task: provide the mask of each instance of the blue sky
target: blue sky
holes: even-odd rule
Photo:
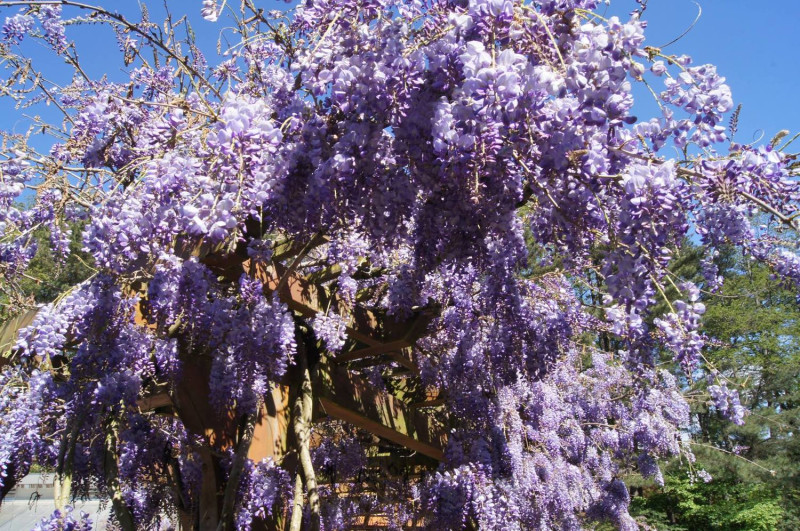
[[[763,133],[766,142],[778,130],[800,131],[800,105],[797,94],[800,83],[800,63],[797,52],[800,48],[800,0],[697,0],[702,7],[702,16],[692,30],[677,42],[664,49],[666,53],[692,55],[696,64],[714,63],[731,86],[735,102],[743,104],[737,141],[747,143],[754,141]],[[643,19],[648,20],[647,43],[658,47],[671,41],[689,27],[696,18],[698,7],[693,0],[649,0]],[[98,76],[105,72],[119,76],[121,62],[114,37],[110,30],[95,25],[81,28],[70,28],[69,37],[76,37],[89,74]],[[213,52],[217,33],[225,24],[205,22],[199,15],[201,0],[169,0],[169,6],[177,17],[185,13],[208,51]],[[634,0],[613,0],[610,7],[601,6],[597,11],[624,16],[638,6]],[[14,128],[16,122],[18,133],[22,123],[16,121],[17,112],[11,111],[7,102],[0,102],[0,129]],[[132,0],[99,0],[98,4],[129,13],[137,11],[137,3]],[[59,60],[36,49],[30,51],[48,71],[61,70]],[[649,101],[638,101],[637,113],[640,118],[648,118],[656,111]],[[283,2],[264,1],[257,3],[266,9],[285,9],[291,6]],[[147,4],[152,6],[152,18],[156,19],[162,10],[160,1],[148,0]],[[2,8],[0,12],[0,20],[16,12],[16,8]],[[229,0],[234,6],[238,0]],[[640,100],[650,98],[645,94]]]
[[[701,18],[691,31],[677,42],[664,49],[665,53],[691,55],[696,64],[711,63],[716,65],[719,73],[727,78],[736,104],[743,103],[737,142],[748,143],[756,139],[763,130],[766,142],[780,129],[788,129],[793,133],[800,131],[800,0],[696,0],[702,7]],[[648,43],[653,46],[665,44],[682,34],[696,18],[699,7],[691,0],[649,0],[643,19],[649,21],[646,33]],[[609,14],[628,13],[635,4],[632,0],[612,0]]]

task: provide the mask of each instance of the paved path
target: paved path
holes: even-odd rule
[[[5,500],[0,508],[0,531],[30,531],[41,519],[50,515],[55,509],[54,500],[41,498],[34,504],[30,504],[27,499],[23,500]],[[105,529],[109,513],[109,508],[100,509],[100,501],[88,501],[86,502],[75,502],[74,515],[79,515],[81,510],[89,514],[92,519],[94,525],[93,529],[98,530]]]

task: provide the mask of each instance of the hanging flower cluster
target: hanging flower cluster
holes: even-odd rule
[[[730,90],[715,69],[647,46],[639,12],[624,19],[596,15],[597,0],[302,0],[291,13],[265,12],[248,0],[229,8],[239,40],[214,62],[190,37],[165,39],[146,13],[138,23],[99,7],[93,17],[116,30],[129,79],[74,77],[59,88],[26,76],[21,62],[8,62],[8,87],[33,83],[32,92],[61,108],[69,119],[46,157],[21,141],[0,156],[0,268],[11,295],[35,254],[36,232],[46,227],[55,256],[68,257],[70,230],[81,222],[83,249],[97,273],[56,302],[39,309],[32,325],[21,331],[0,380],[0,487],[25,474],[34,460],[70,475],[74,495],[98,484],[122,528],[155,526],[163,516],[197,512],[209,458],[220,476],[235,483],[228,518],[240,528],[290,512],[294,480],[279,461],[209,456],[208,446],[234,451],[276,387],[303,376],[305,361],[346,352],[353,344],[347,310],[358,306],[390,320],[431,311],[412,353],[424,386],[437,389],[444,402],[431,413],[447,431],[442,463],[400,485],[387,478],[382,488],[361,488],[376,442],[336,432],[324,421],[314,428],[314,463],[333,481],[318,488],[324,529],[347,529],[367,507],[380,507],[397,528],[414,518],[433,529],[580,529],[591,520],[609,520],[622,529],[636,528],[622,474],[633,469],[660,482],[659,460],[682,453],[681,430],[689,425],[689,409],[674,375],[657,367],[658,353],[666,350],[689,379],[703,368],[699,288],[719,288],[712,260],[720,247],[734,243],[788,282],[800,283],[800,258],[781,231],[797,229],[800,187],[792,157],[776,147],[728,145],[723,120],[734,105]],[[74,64],[65,23],[72,10],[89,8],[68,0],[58,7],[35,2],[5,17],[0,48],[7,56],[37,37]],[[143,401],[167,393],[180,409],[198,401],[197,388],[214,411],[216,426],[241,427],[235,442],[211,441],[196,420],[143,410]],[[706,285],[680,284],[678,300],[667,300],[670,261],[690,237],[702,244]],[[282,300],[296,275],[318,278],[328,305],[313,317]],[[654,89],[662,113],[648,120],[634,116],[633,85],[646,79]],[[715,408],[738,422],[744,413],[734,390],[715,380],[709,389]],[[207,0],[197,7],[208,22],[221,18],[227,3]],[[39,527],[90,525],[65,511]],[[688,160],[667,160],[670,146],[687,147]],[[664,316],[653,312],[664,301],[671,310]],[[772,231],[752,225],[756,214]],[[369,381],[385,384],[379,371]]]

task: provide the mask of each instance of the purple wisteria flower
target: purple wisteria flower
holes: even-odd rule
[[[0,293],[15,315],[35,308],[33,321],[17,333],[0,376],[0,483],[8,487],[35,463],[70,475],[73,499],[97,487],[121,528],[157,528],[169,517],[198,523],[209,499],[219,499],[219,526],[249,529],[294,515],[323,529],[351,529],[377,510],[398,530],[414,520],[434,529],[578,529],[597,519],[634,530],[625,477],[633,471],[662,484],[661,463],[690,451],[680,442],[692,419],[682,385],[711,370],[703,358],[703,291],[720,290],[719,258],[729,245],[766,264],[788,285],[800,286],[800,259],[789,231],[797,231],[800,191],[795,158],[775,146],[730,144],[723,124],[735,101],[717,68],[647,46],[646,25],[639,17],[596,16],[597,0],[471,0],[458,2],[303,0],[288,13],[247,11],[225,28],[218,57],[202,54],[188,25],[125,18],[102,10],[81,20],[113,25],[126,74],[93,80],[83,68],[57,88],[42,80],[23,97],[63,109],[66,118],[46,156],[21,137],[3,136],[8,148],[0,163]],[[66,36],[68,7],[40,3],[5,18],[2,47],[11,59],[23,39],[38,39],[72,65],[74,51]],[[38,251],[68,265],[80,258],[93,276],[40,308],[26,294]],[[710,408],[740,424],[746,413],[737,394],[719,374],[712,373],[706,384]],[[700,271],[693,283],[677,277],[672,267],[688,242],[699,243]],[[635,84],[648,82],[659,104],[657,116],[636,117]],[[65,509],[39,527],[85,529],[89,522]],[[197,7],[208,22],[224,18],[225,1],[203,0]],[[328,394],[349,386],[356,409],[348,413]],[[73,257],[72,234],[80,232],[82,253]],[[669,147],[686,148],[675,160]]]

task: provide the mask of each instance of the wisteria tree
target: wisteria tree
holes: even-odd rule
[[[56,476],[58,510],[41,529],[88,528],[89,521],[66,508],[94,487],[111,503],[115,526],[128,531],[172,524],[189,529],[579,529],[605,519],[622,529],[634,529],[624,477],[634,472],[661,482],[660,461],[679,454],[698,478],[682,433],[690,420],[684,382],[707,377],[711,404],[739,423],[745,413],[733,388],[703,359],[699,291],[716,291],[720,280],[711,260],[720,246],[733,244],[791,285],[800,281],[800,260],[793,245],[800,195],[793,157],[777,141],[761,147],[729,141],[736,119],[731,92],[715,69],[646,45],[643,7],[624,20],[597,15],[598,0],[305,0],[287,12],[264,11],[255,0],[203,1],[204,32],[223,30],[218,58],[205,58],[185,17],[133,18],[73,0],[2,1],[3,94],[25,105],[47,105],[63,114],[55,123],[33,120],[29,134],[4,135],[0,166],[0,268],[7,311],[17,315],[4,332],[16,338],[3,356],[0,395],[0,484],[4,496],[35,462]],[[94,273],[50,304],[34,308],[19,286],[40,241],[64,261],[70,252],[71,230],[81,230],[85,261]],[[113,27],[126,76],[90,77],[69,37],[91,23]],[[691,284],[669,273],[670,258],[689,240],[702,247],[705,282]],[[36,39],[72,68],[64,84],[37,69],[23,47]],[[649,120],[632,116],[634,85],[649,88],[662,112]],[[658,364],[662,349],[670,350],[675,366]],[[40,131],[51,137],[49,151],[41,149]]]

